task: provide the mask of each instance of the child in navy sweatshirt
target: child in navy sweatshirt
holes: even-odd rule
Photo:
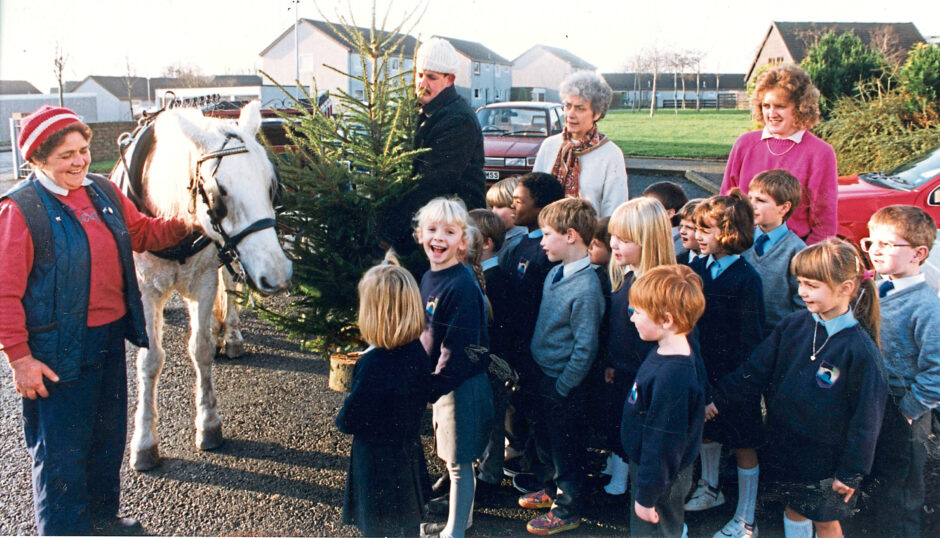
[[[359,283],[359,329],[363,339],[372,346],[356,363],[351,389],[336,419],[336,425],[341,432],[353,435],[343,508],[343,523],[356,525],[365,536],[414,536],[418,531],[425,505],[424,490],[429,480],[419,435],[421,417],[426,409],[430,382],[430,360],[418,339],[424,327],[424,317],[419,289],[413,277],[405,268],[392,265],[383,265],[371,268]]]
[[[754,225],[753,210],[741,190],[733,190],[729,196],[714,196],[700,203],[693,214],[696,225],[696,238],[702,253],[708,256],[692,262],[691,267],[702,279],[707,308],[697,327],[701,353],[711,384],[741,365],[762,339],[764,316],[762,283],[758,274],[740,255],[752,245]],[[734,450],[738,466],[738,502],[734,517],[715,535],[736,538],[752,536],[756,533],[754,523],[759,469],[756,450],[761,441],[761,410],[758,396],[750,404],[738,407],[736,412],[706,423],[701,451],[702,473],[698,486],[684,508],[688,511],[706,510],[724,503],[724,496],[718,486],[721,445],[725,444]]]
[[[815,523],[817,536],[843,536],[839,520],[850,517],[854,513],[855,492],[863,478],[870,471],[884,411],[888,388],[880,365],[877,292],[853,246],[833,238],[813,245],[795,255],[792,266],[799,282],[799,292],[808,309],[788,315],[754,351],[748,361],[718,382],[713,392],[714,403],[705,410],[708,420],[765,395],[769,441],[761,460],[778,471],[773,476],[786,476],[786,481],[775,488],[785,499],[784,531],[787,538],[812,538]]]
[[[471,525],[475,485],[473,462],[481,456],[488,440],[493,418],[492,392],[486,375],[487,363],[483,355],[472,350],[488,347],[485,298],[472,272],[458,261],[465,255],[472,227],[467,211],[460,200],[436,198],[420,209],[415,218],[417,238],[429,260],[431,269],[424,274],[420,288],[425,311],[425,329],[420,339],[434,366],[430,384],[430,398],[438,456],[445,462],[450,479],[449,512],[447,524],[423,524],[422,534],[441,534],[461,538]]]
[[[701,360],[691,348],[687,336],[706,307],[700,279],[688,266],[669,265],[653,268],[638,279],[630,289],[631,319],[642,340],[656,343],[638,370],[630,392],[623,406],[621,434],[623,447],[628,457],[634,506],[631,512],[630,535],[635,536],[656,536],[677,537],[686,535],[683,503],[692,483],[692,465],[700,447],[704,418],[706,374]]]
[[[529,232],[509,247],[501,249],[498,258],[500,267],[509,280],[508,303],[512,305],[511,319],[507,321],[507,348],[505,359],[515,368],[519,376],[519,389],[512,394],[506,423],[509,442],[507,453],[518,457],[511,458],[507,455],[507,472],[513,474],[527,468],[520,463],[532,464],[537,461],[533,440],[530,435],[529,423],[533,419],[526,401],[533,392],[530,381],[535,367],[530,356],[529,349],[542,297],[542,288],[547,272],[558,263],[549,261],[540,244],[542,234],[538,224],[538,215],[542,208],[564,197],[564,189],[555,176],[544,173],[530,173],[521,177],[513,193],[513,218],[516,226],[525,226]],[[530,474],[529,481],[534,482]]]

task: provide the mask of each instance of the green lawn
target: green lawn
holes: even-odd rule
[[[116,159],[108,160],[93,162],[90,164],[89,169],[90,172],[99,174],[108,175],[116,163]]]
[[[736,110],[708,111],[680,110],[678,116],[671,110],[657,110],[655,116],[651,118],[648,109],[634,113],[627,110],[611,110],[598,124],[599,129],[618,145],[626,156],[683,157],[703,157],[726,158],[739,134],[756,128],[747,111]]]

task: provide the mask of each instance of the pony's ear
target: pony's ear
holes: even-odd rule
[[[258,131],[261,123],[260,104],[259,100],[252,100],[247,105],[242,108],[238,121],[238,127],[250,137],[254,137]]]

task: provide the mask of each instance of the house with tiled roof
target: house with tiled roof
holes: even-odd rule
[[[470,41],[443,36],[435,36],[452,43],[460,58],[460,63],[456,75],[455,86],[459,94],[463,96],[470,104],[474,108],[495,102],[509,100],[512,83],[512,62],[496,53],[479,42]]]
[[[596,72],[597,67],[566,50],[545,45],[537,44],[524,52],[512,61],[512,78],[513,98],[518,99],[542,101],[559,101],[558,89],[561,82],[570,74],[577,71],[587,71]]]
[[[800,63],[805,57],[808,51],[826,33],[842,34],[851,31],[863,42],[902,62],[913,45],[926,40],[913,23],[804,22],[794,22],[772,21],[770,26],[746,74],[746,81],[750,81],[760,66],[767,64]]]
[[[41,94],[42,92],[29,82],[24,80],[0,80],[0,95],[20,95]]]
[[[343,26],[335,26],[323,21],[304,18],[297,22],[297,44],[295,56],[295,26],[291,26],[271,42],[260,54],[262,61],[262,70],[280,84],[293,86],[296,79],[311,92],[315,80],[318,92],[339,89],[359,99],[364,97],[362,84],[334,70],[357,75],[363,73],[363,63],[352,42],[343,32]],[[402,58],[392,58],[387,69],[390,76],[413,69],[413,60],[417,42],[413,36],[398,34],[403,38],[400,45]],[[370,29],[357,27],[365,35],[369,35]]]

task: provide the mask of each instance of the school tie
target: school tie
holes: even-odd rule
[[[893,281],[889,280],[886,280],[879,285],[879,298],[884,298],[889,291],[893,290],[895,286]]]
[[[708,273],[712,280],[716,279],[718,275],[719,267],[717,261],[714,260],[707,264],[706,268]]]
[[[764,251],[765,246],[769,241],[769,235],[765,234],[761,234],[756,240],[754,246],[755,253],[759,256],[764,256]]]
[[[555,274],[553,278],[552,283],[555,284],[559,282],[563,279],[564,274],[563,267],[561,267]]]

